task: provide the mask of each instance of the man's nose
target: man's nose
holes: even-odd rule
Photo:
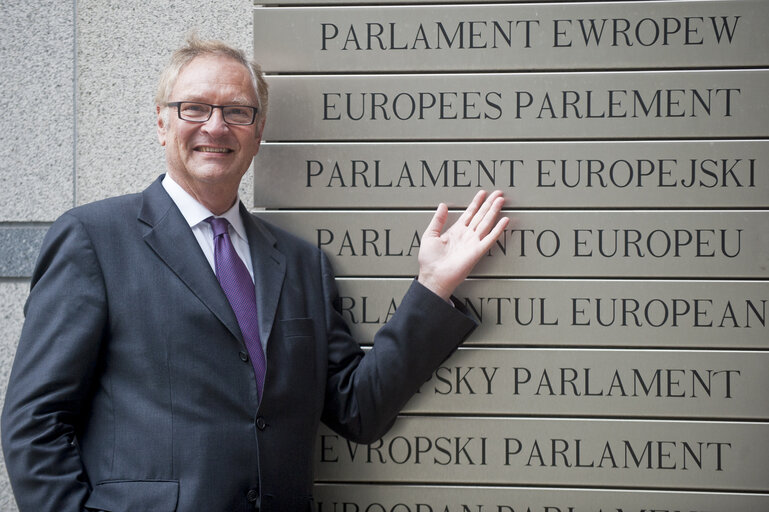
[[[203,123],[203,128],[208,132],[212,133],[229,129],[227,124],[224,120],[222,108],[214,108],[209,119]]]

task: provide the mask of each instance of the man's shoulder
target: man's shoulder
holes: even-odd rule
[[[96,251],[114,246],[116,239],[136,236],[136,229],[128,227],[137,222],[130,223],[131,218],[136,219],[138,210],[136,205],[140,203],[140,194],[129,195],[105,199],[75,207],[62,214],[48,229],[44,238],[35,272],[38,278],[59,254],[79,255],[87,249]]]
[[[108,226],[116,224],[124,224],[130,219],[136,219],[142,201],[140,193],[134,193],[102,199],[75,207],[65,212],[56,222],[65,222],[75,220],[84,225],[96,227],[103,226]]]

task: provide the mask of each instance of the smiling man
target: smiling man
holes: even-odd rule
[[[373,441],[387,430],[402,406],[434,370],[474,328],[474,322],[450,302],[450,296],[503,231],[508,219],[497,219],[503,204],[501,193],[478,193],[462,216],[444,232],[447,208],[441,204],[422,238],[418,274],[393,317],[376,335],[374,348],[364,355],[340,314],[332,270],[325,255],[315,247],[250,215],[237,197],[238,186],[259,148],[267,107],[267,88],[258,67],[238,51],[219,42],[191,39],[175,53],[161,78],[157,99],[157,133],[166,153],[166,174],[141,193],[110,199],[72,209],[55,222],[47,235],[34,272],[24,326],[8,388],[2,420],[2,440],[9,474],[20,511],[209,512],[312,510],[313,446],[319,421],[358,443]]]
[[[264,111],[254,86],[256,73],[252,74],[242,63],[232,59],[223,59],[215,54],[203,54],[188,62],[179,74],[171,90],[166,92],[165,79],[157,95],[158,135],[161,145],[166,147],[167,174],[197,201],[219,216],[233,205],[240,180],[258,151],[265,120]],[[266,91],[266,84],[262,83],[260,87]],[[224,119],[229,115],[232,119]]]

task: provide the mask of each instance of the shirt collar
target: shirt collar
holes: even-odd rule
[[[209,217],[213,216],[226,218],[230,223],[237,235],[245,240],[247,240],[244,224],[240,214],[239,208],[240,202],[238,198],[232,207],[221,215],[216,216],[212,213],[185,190],[167,173],[161,183],[173,201],[177,206],[190,227],[192,228],[203,222]]]

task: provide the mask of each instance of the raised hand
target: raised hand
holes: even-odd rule
[[[504,203],[502,192],[496,190],[485,199],[486,191],[479,191],[465,211],[449,229],[442,233],[448,214],[448,208],[444,203],[440,204],[422,237],[418,258],[419,264],[418,281],[447,301],[458,285],[463,282],[481,258],[501,235],[510,220],[506,217],[497,218]]]

